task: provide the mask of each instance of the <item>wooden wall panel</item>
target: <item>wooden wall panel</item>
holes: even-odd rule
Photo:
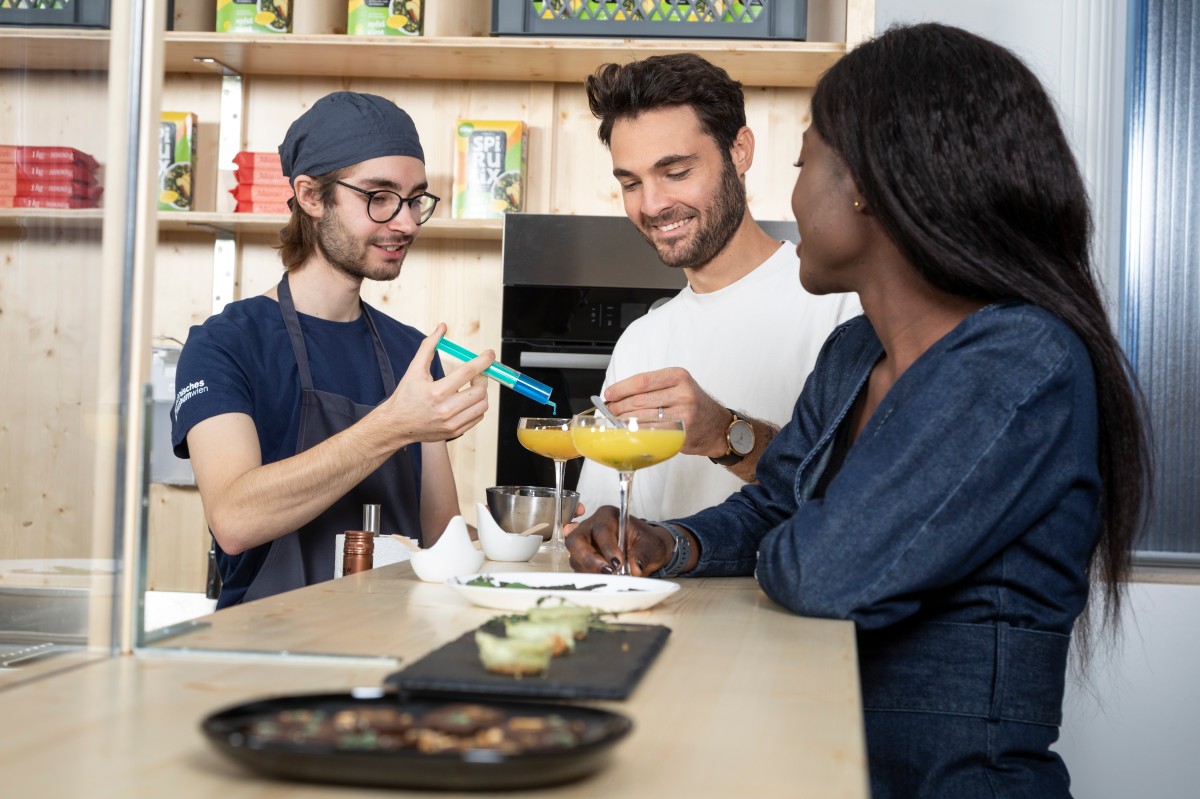
[[[102,325],[112,318],[99,307],[103,281],[100,226],[43,219],[0,228],[0,528],[0,559],[92,558],[94,538],[111,541],[112,518],[99,518],[112,504],[109,496],[96,500],[97,480],[106,485],[116,462],[112,409],[101,402],[99,345]],[[103,162],[108,144],[106,117],[107,84],[104,75],[58,72],[9,72],[0,83],[0,143],[69,146],[87,151]]]
[[[210,316],[212,303],[212,272],[214,245],[213,235],[202,230],[162,233],[154,264],[156,287],[152,326],[154,343],[169,346],[185,341],[191,326],[201,323]]]
[[[193,488],[153,484],[150,488],[148,515],[148,527],[156,533],[149,538],[147,549],[147,590],[201,592],[205,591],[210,536],[205,522],[199,492]]]
[[[755,135],[755,158],[746,180],[749,205],[752,213],[756,218],[766,220],[790,220],[794,218],[791,208],[791,195],[798,172],[794,165],[798,159],[803,130],[808,126],[811,90],[749,87],[745,90],[747,102],[747,123]]]
[[[3,349],[3,386],[0,390],[0,558],[91,558],[95,471],[101,451],[115,468],[115,440],[102,410],[97,405],[97,322],[94,299],[99,292],[99,229],[57,228],[52,224],[20,232],[13,228],[0,229],[0,345]]]

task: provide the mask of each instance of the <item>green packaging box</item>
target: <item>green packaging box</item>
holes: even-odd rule
[[[528,127],[520,120],[458,120],[455,132],[455,160],[451,217],[463,219],[484,219],[503,218],[505,213],[523,211],[528,149]]]
[[[217,0],[215,32],[224,33],[278,34],[291,32],[292,25],[291,8],[293,0]]]
[[[192,112],[162,112],[160,120],[158,155],[158,210],[188,211],[193,209],[193,172],[195,163],[197,116]]]
[[[352,35],[389,36],[420,36],[423,32],[423,0],[349,0],[347,31]]]

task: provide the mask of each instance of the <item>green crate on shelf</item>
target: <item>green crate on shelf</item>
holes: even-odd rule
[[[110,0],[0,0],[0,26],[32,26],[108,28],[110,24]]]
[[[492,0],[492,35],[560,36],[638,38],[695,38],[805,40],[807,33],[807,0]]]

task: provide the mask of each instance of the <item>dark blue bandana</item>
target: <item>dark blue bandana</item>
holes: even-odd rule
[[[294,184],[294,178],[299,175],[317,176],[348,166],[379,157],[398,155],[414,157],[424,162],[424,155],[415,126],[410,116],[392,102],[380,96],[343,91],[330,94],[320,99],[291,125],[279,150],[284,175]]]

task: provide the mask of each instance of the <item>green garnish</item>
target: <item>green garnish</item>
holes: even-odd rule
[[[508,582],[497,579],[489,575],[481,575],[469,581],[465,585],[477,587],[502,588],[510,588],[551,591],[590,591],[606,587],[604,583],[599,583],[583,586],[572,584],[533,586],[516,581]],[[622,592],[640,591],[644,589],[627,588],[618,590]]]

